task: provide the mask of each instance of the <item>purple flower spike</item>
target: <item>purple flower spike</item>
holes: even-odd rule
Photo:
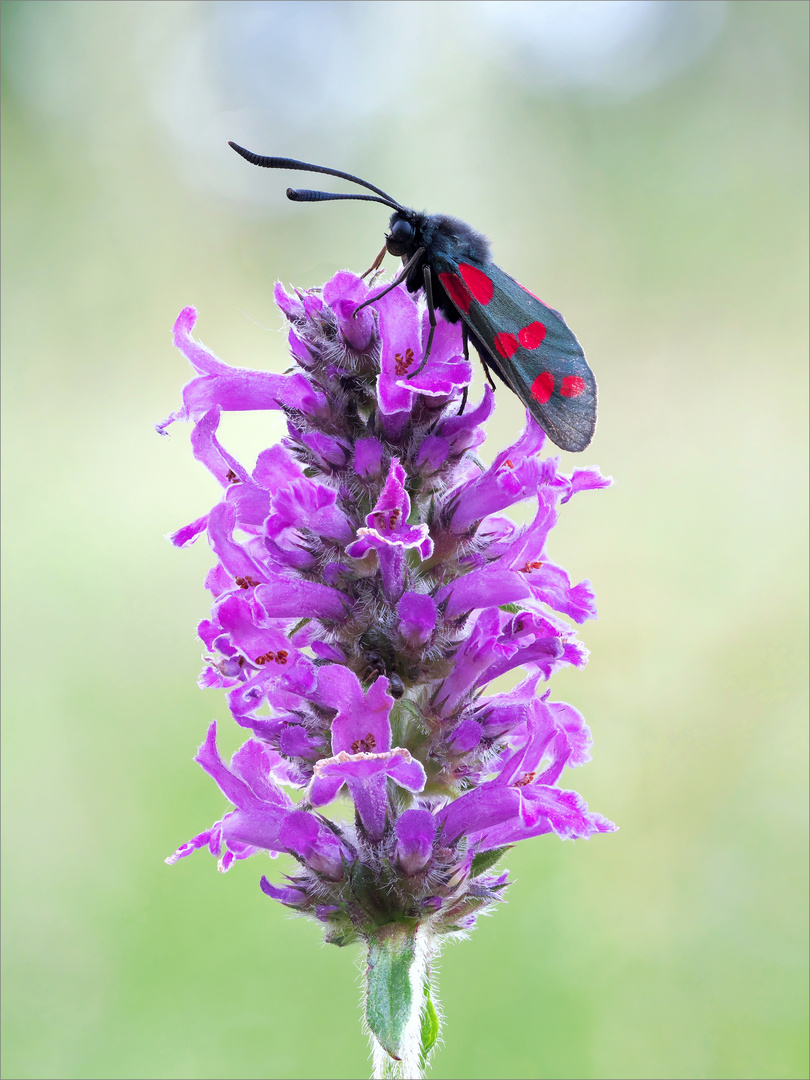
[[[430,325],[425,305],[402,285],[383,295],[346,270],[317,290],[274,293],[286,320],[294,371],[285,375],[229,367],[191,336],[197,313],[185,308],[175,325],[175,344],[195,369],[180,408],[158,427],[162,431],[178,418],[192,422],[192,452],[220,487],[216,504],[170,537],[181,548],[205,534],[217,561],[206,577],[212,609],[197,629],[206,653],[200,685],[223,690],[233,721],[250,736],[227,765],[218,752],[213,724],[196,758],[233,807],[166,859],[173,864],[206,847],[224,871],[258,854],[289,854],[297,865],[282,885],[261,877],[262,893],[322,926],[327,941],[342,945],[363,940],[369,949],[367,1017],[382,1054],[389,1020],[411,1033],[424,1063],[437,1033],[425,991],[428,963],[448,936],[464,934],[503,897],[508,873],[492,869],[505,849],[521,840],[553,833],[563,839],[582,839],[616,828],[565,785],[567,771],[590,761],[591,735],[582,715],[571,704],[550,701],[546,683],[559,668],[584,666],[588,654],[574,631],[597,612],[590,582],[575,582],[546,552],[561,508],[575,494],[610,484],[594,467],[563,475],[557,457],[541,457],[546,436],[530,417],[520,437],[484,470],[475,456],[497,396],[486,386],[479,405],[466,405],[472,366],[464,360],[460,324],[449,324],[438,314],[429,360],[422,366]],[[261,452],[252,471],[234,457],[219,435],[222,410],[283,409],[287,420],[287,438]],[[502,512],[526,499],[537,503],[529,524],[517,525]],[[519,670],[515,688],[498,692],[495,679]],[[403,1064],[396,1075],[421,1076],[420,1067]],[[350,812],[332,813],[331,805],[340,796]]]

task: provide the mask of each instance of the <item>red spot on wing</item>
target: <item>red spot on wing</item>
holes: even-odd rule
[[[565,397],[576,397],[583,393],[586,387],[585,380],[578,376],[567,376],[563,378],[560,390],[560,394]]]
[[[542,342],[546,335],[546,327],[539,321],[530,324],[520,330],[518,335],[520,344],[525,348],[531,350],[537,348]]]
[[[531,388],[531,396],[541,404],[545,404],[549,400],[554,389],[554,375],[548,371],[543,371],[533,382]]]
[[[469,313],[471,302],[471,296],[463,281],[455,274],[451,272],[441,272],[439,276],[440,281],[453,302],[460,312],[465,315]]]
[[[518,348],[518,341],[512,334],[505,332],[501,332],[494,336],[494,343],[496,350],[500,356],[507,360],[511,358]]]
[[[460,263],[459,271],[464,281],[475,300],[484,306],[492,300],[494,293],[494,286],[487,274],[478,268],[469,264]]]

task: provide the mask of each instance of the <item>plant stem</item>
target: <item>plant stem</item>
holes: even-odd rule
[[[433,1004],[433,992],[430,983],[429,964],[436,951],[436,940],[428,926],[409,923],[392,923],[379,928],[368,938],[368,962],[365,993],[365,1011],[370,1033],[374,1072],[373,1080],[421,1080],[428,1057],[438,1035],[438,1017]]]

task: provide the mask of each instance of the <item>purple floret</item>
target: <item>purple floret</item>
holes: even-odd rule
[[[589,581],[574,582],[546,551],[560,507],[576,493],[610,484],[593,467],[562,474],[558,457],[541,457],[546,436],[528,414],[525,431],[485,469],[474,456],[496,399],[488,386],[478,404],[466,403],[472,368],[464,356],[460,326],[438,319],[429,362],[418,372],[429,331],[427,311],[401,286],[360,309],[374,290],[345,270],[319,290],[274,293],[287,322],[294,371],[284,375],[230,367],[193,339],[195,309],[185,308],[175,324],[174,343],[195,369],[180,408],[157,427],[163,433],[177,419],[192,421],[192,452],[218,482],[222,496],[212,509],[171,535],[179,548],[206,534],[216,561],[206,580],[213,606],[198,628],[206,653],[200,685],[224,690],[232,718],[250,736],[227,766],[217,750],[214,724],[196,758],[234,808],[177,850],[169,863],[207,846],[223,870],[258,853],[290,854],[298,866],[283,884],[260,879],[265,895],[326,925],[327,939],[342,945],[391,921],[429,923],[435,935],[463,932],[502,896],[507,876],[488,872],[501,848],[548,832],[570,840],[616,828],[561,783],[566,770],[590,760],[591,735],[580,713],[539,686],[564,666],[582,667],[588,655],[574,628],[597,613]],[[252,470],[232,456],[218,438],[221,413],[246,409],[282,411],[288,424],[285,439],[261,452]],[[530,523],[520,527],[500,512],[527,499],[537,504]],[[520,668],[523,681],[499,693],[493,680]],[[339,799],[351,812],[333,813]]]
[[[396,848],[396,862],[407,876],[412,876],[425,868],[431,860],[437,827],[437,819],[430,811],[423,809],[409,809],[404,811],[397,821],[396,826],[397,843]]]

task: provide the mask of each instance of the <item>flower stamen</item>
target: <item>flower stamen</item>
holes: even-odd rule
[[[395,366],[395,372],[398,377],[406,375],[414,359],[414,352],[412,348],[407,348],[404,356],[400,353],[394,354]]]
[[[241,589],[245,590],[260,584],[250,574],[245,576],[240,576],[235,578],[235,584]]]
[[[255,664],[261,666],[274,662],[283,665],[287,663],[287,658],[289,654],[287,650],[278,650],[277,652],[269,651],[253,660]]]
[[[377,744],[373,733],[369,732],[365,737],[354,741],[351,745],[352,754],[373,752],[376,748]]]

